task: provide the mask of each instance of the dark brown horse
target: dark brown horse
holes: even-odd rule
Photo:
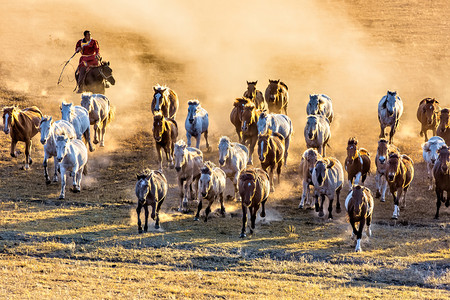
[[[414,170],[413,163],[412,159],[405,155],[400,156],[396,153],[392,153],[389,157],[387,168],[387,179],[390,189],[394,199],[394,210],[392,218],[394,219],[398,219],[400,210],[399,205],[399,201],[403,191],[402,208],[406,207],[406,193],[414,176]]]
[[[395,153],[400,156],[399,148],[394,145],[389,143],[386,139],[383,138],[378,141],[378,145],[377,152],[375,160],[376,167],[377,169],[375,178],[376,184],[376,193],[375,198],[380,198],[381,197],[380,201],[385,203],[385,194],[387,187],[387,162],[389,157],[391,153]]]
[[[86,72],[83,88],[83,92],[91,92],[94,94],[105,94],[105,87],[109,87],[109,85],[115,85],[115,80],[112,74],[112,70],[109,62],[102,62],[100,66],[89,67]],[[78,83],[78,71],[75,75],[76,79]]]
[[[271,186],[271,192],[274,192],[273,171],[277,166],[278,185],[280,181],[281,168],[284,162],[284,154],[285,150],[283,142],[284,139],[282,135],[276,132],[272,133],[270,129],[264,134],[260,134],[258,137],[258,154],[261,164],[262,169],[269,174]],[[270,172],[267,171],[270,167]]]
[[[357,138],[353,137],[348,140],[347,152],[347,156],[345,162],[345,168],[347,172],[349,183],[349,188],[351,188],[353,183],[357,185],[360,184],[360,179],[363,185],[367,176],[370,172],[370,166],[371,164],[370,155],[366,149],[362,148],[358,149],[358,143]]]
[[[358,185],[353,186],[346,199],[345,204],[351,226],[352,226],[352,238],[356,236],[356,243],[355,252],[362,252],[360,244],[362,236],[362,233],[365,223],[367,224],[367,235],[370,237],[372,233],[370,227],[372,219],[372,215],[374,204],[373,198],[371,193],[369,189],[365,187]],[[360,223],[358,229],[356,229],[356,223]]]
[[[266,103],[264,99],[264,97],[261,91],[257,90],[256,87],[257,81],[251,82],[247,81],[247,90],[244,92],[243,97],[251,99],[257,108],[257,109],[264,110],[266,109]]]
[[[240,143],[242,143],[242,130],[241,115],[245,105],[252,102],[252,100],[244,97],[245,98],[238,98],[234,101],[233,106],[233,108],[230,114],[230,120],[231,122],[235,127],[236,132],[238,136],[239,142]]]
[[[450,141],[450,131],[449,126],[450,128],[449,119],[449,109],[445,108],[441,110],[440,117],[440,121],[438,127],[436,131],[436,135],[442,137],[447,145],[449,145]]]
[[[151,105],[151,110],[154,115],[157,112],[161,112],[164,117],[168,118],[175,119],[177,111],[179,106],[179,102],[177,94],[171,89],[165,86],[157,85],[153,87],[154,92],[153,99]]]
[[[439,213],[441,202],[445,202],[445,206],[448,207],[450,206],[450,199],[449,195],[450,191],[450,176],[449,169],[450,165],[449,150],[447,146],[443,145],[438,151],[439,155],[437,160],[433,168],[433,175],[435,179],[435,186],[436,184],[435,190],[437,198],[435,219],[439,219]],[[444,190],[446,193],[447,198],[444,198]]]
[[[242,142],[249,150],[249,160],[248,164],[253,164],[253,157],[254,148],[258,139],[258,133],[257,124],[260,111],[256,109],[255,105],[253,103],[249,103],[245,105],[241,114],[242,132]]]
[[[41,111],[35,106],[34,106],[20,110],[15,106],[11,107],[5,107],[3,110],[3,122],[4,126],[3,130],[5,134],[10,134],[11,142],[10,155],[13,157],[18,157],[15,148],[18,141],[25,142],[25,153],[26,157],[24,169],[27,170],[32,163],[30,152],[31,151],[32,139],[39,131],[40,121],[43,115]]]
[[[289,100],[288,88],[287,85],[279,80],[269,80],[269,84],[265,92],[265,101],[267,102],[268,108],[270,112],[280,114],[284,112],[285,115],[287,115],[287,108]]]
[[[164,149],[167,161],[170,168],[174,167],[173,155],[174,153],[174,145],[176,141],[178,134],[178,129],[177,124],[175,120],[164,117],[161,113],[156,113],[154,117],[153,128],[153,136],[155,140],[155,144],[161,172],[162,170],[162,149]]]
[[[425,136],[425,142],[429,141],[428,140],[427,131],[431,129],[434,137],[436,134],[436,130],[438,126],[439,122],[440,108],[439,103],[436,99],[432,98],[424,98],[419,104],[417,112],[417,118],[421,124],[420,136]]]
[[[263,219],[265,216],[265,204],[269,196],[270,190],[270,183],[268,174],[260,168],[247,168],[242,171],[239,178],[239,191],[242,201],[242,228],[240,236],[241,238],[246,237],[247,213],[247,207],[250,213],[250,234],[253,234],[255,227],[256,214],[260,206],[263,206],[260,215]]]

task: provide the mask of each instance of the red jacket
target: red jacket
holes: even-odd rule
[[[99,46],[97,41],[93,39],[86,43],[84,39],[80,39],[77,43],[75,48],[75,52],[78,48],[81,48],[81,56],[79,61],[79,65],[90,66],[98,66],[99,62],[98,60],[99,54]]]

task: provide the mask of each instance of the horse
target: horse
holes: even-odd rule
[[[229,138],[225,136],[220,138],[218,146],[219,154],[219,165],[225,173],[228,178],[233,182],[234,190],[235,191],[234,198],[235,200],[240,201],[240,196],[238,192],[238,182],[239,176],[241,172],[247,165],[249,154],[248,148],[239,143],[231,142]]]
[[[345,208],[346,208],[350,223],[352,227],[352,238],[356,237],[356,243],[355,252],[361,252],[361,243],[362,233],[365,223],[367,224],[367,235],[370,237],[372,234],[371,227],[370,229],[373,213],[374,201],[371,193],[369,189],[365,187],[358,185],[353,185],[345,201]],[[358,229],[356,229],[356,223],[360,223]]]
[[[323,158],[317,160],[312,172],[312,181],[314,185],[315,193],[315,206],[316,212],[319,212],[319,217],[324,217],[323,206],[326,195],[329,200],[328,212],[329,212],[328,218],[332,220],[332,205],[334,200],[334,196],[336,193],[336,212],[339,213],[341,212],[339,196],[340,198],[340,192],[343,186],[344,175],[341,163],[335,158]],[[321,196],[321,202],[319,207],[318,197]]]
[[[242,238],[246,237],[247,213],[247,207],[250,213],[250,234],[253,234],[255,227],[256,214],[261,205],[262,209],[260,215],[263,219],[265,216],[265,204],[268,199],[270,191],[270,183],[268,174],[263,170],[259,168],[247,168],[242,171],[239,177],[239,192],[242,199],[241,205],[243,214],[242,219],[242,228],[240,236]]]
[[[166,86],[157,85],[153,87],[154,92],[153,99],[151,105],[151,110],[153,114],[158,113],[156,112],[161,112],[164,117],[168,118],[175,119],[177,111],[179,106],[179,102],[177,94],[171,89]]]
[[[310,148],[305,150],[302,156],[300,164],[300,176],[302,180],[303,190],[301,200],[299,204],[298,208],[302,209],[305,204],[306,200],[311,207],[312,205],[312,201],[310,201],[310,186],[314,186],[312,179],[312,172],[314,167],[317,160],[323,158],[316,149]]]
[[[238,136],[239,142],[240,143],[242,143],[242,128],[241,115],[244,108],[246,104],[251,103],[252,103],[252,100],[244,97],[245,98],[236,98],[236,99],[233,104],[233,108],[230,114],[230,120],[231,122],[235,127],[236,132]]]
[[[54,170],[53,182],[58,182],[57,177],[58,161],[57,163],[56,137],[59,135],[63,135],[71,139],[76,139],[76,133],[74,128],[72,124],[64,120],[59,120],[53,123],[52,117],[47,116],[43,116],[41,119],[39,128],[41,137],[40,141],[44,147],[44,159],[43,163],[44,171],[44,175],[47,185],[51,183],[48,175],[47,162],[49,158],[54,157]]]
[[[95,94],[105,94],[105,87],[109,87],[109,84],[115,85],[115,80],[112,74],[112,70],[109,62],[103,62],[98,66],[92,66],[87,69],[85,76],[83,88],[85,92],[91,92]],[[76,73],[75,76],[77,83],[78,81],[78,73]]]
[[[160,167],[160,171],[162,171],[162,149],[164,149],[167,161],[170,168],[174,168],[173,156],[174,158],[174,145],[176,140],[178,136],[178,129],[176,121],[165,117],[159,112],[154,115],[153,126],[153,136],[155,140],[156,151],[158,156],[158,160]]]
[[[99,136],[100,138],[100,147],[104,147],[104,137],[107,125],[114,119],[115,113],[115,108],[110,103],[109,99],[105,96],[101,94],[83,93],[81,97],[81,106],[85,108],[89,112],[89,117],[90,125],[93,125],[94,133],[94,138],[93,143],[96,144],[99,142]]]
[[[403,112],[403,103],[400,97],[398,96],[396,91],[387,91],[387,95],[383,96],[378,105],[378,117],[380,124],[381,131],[379,138],[385,138],[385,128],[390,125],[391,129],[389,135],[389,143],[393,143],[393,137],[398,127],[400,118]]]
[[[152,206],[151,218],[155,221],[155,229],[160,229],[160,224],[159,213],[161,206],[165,199],[167,194],[168,188],[167,180],[163,173],[159,171],[153,171],[146,169],[140,174],[136,174],[137,180],[138,180],[135,187],[135,193],[138,199],[138,205],[136,209],[138,221],[138,232],[140,233],[148,231],[148,218],[149,214],[148,205]],[[145,214],[145,220],[144,229],[142,230],[140,215],[142,207],[144,208]]]
[[[436,131],[436,135],[444,139],[446,144],[449,145],[450,143],[450,130],[448,130],[450,126],[449,123],[449,109],[445,108],[441,110],[440,117],[440,121],[438,127]]]
[[[446,145],[444,139],[441,139],[443,138],[436,136],[432,136],[426,143],[422,144],[423,154],[424,161],[426,162],[429,181],[430,181],[429,190],[433,190],[433,168],[435,163],[438,158],[438,151],[442,146]]]
[[[331,132],[330,125],[328,120],[325,116],[319,115],[309,115],[304,129],[304,135],[307,148],[314,148],[318,150],[319,154],[325,156],[326,151],[326,147],[328,143],[331,136]]]
[[[441,202],[445,202],[445,206],[448,207],[450,206],[450,199],[449,195],[450,191],[450,185],[449,162],[450,161],[449,156],[450,154],[447,145],[443,145],[438,151],[439,155],[437,160],[433,168],[433,174],[435,181],[436,186],[435,190],[437,198],[436,207],[436,213],[434,219],[439,219],[439,213]],[[444,190],[446,193],[447,198],[444,198]]]
[[[188,100],[188,113],[185,122],[186,135],[187,139],[187,144],[189,148],[191,145],[191,140],[192,136],[196,138],[196,148],[200,150],[200,144],[201,134],[204,134],[205,139],[206,143],[207,151],[211,150],[208,140],[208,135],[209,119],[208,114],[206,110],[200,106],[200,101],[196,100]]]
[[[249,149],[249,159],[248,164],[253,164],[253,156],[254,148],[256,144],[258,137],[258,133],[257,124],[259,115],[259,111],[258,111],[253,103],[249,103],[244,106],[241,116],[242,130],[243,137],[242,141],[245,146]]]
[[[375,160],[376,167],[377,169],[375,178],[376,184],[376,193],[375,198],[380,198],[381,197],[380,201],[385,203],[385,195],[387,187],[387,180],[386,176],[387,166],[387,161],[391,153],[395,153],[400,156],[399,148],[394,145],[389,143],[386,139],[383,138],[378,141],[378,145],[377,152]]]
[[[400,210],[399,205],[399,201],[403,191],[402,208],[406,207],[406,193],[414,176],[414,168],[412,159],[405,155],[399,155],[395,153],[391,153],[389,157],[387,168],[387,179],[394,201],[394,210],[393,214],[392,219],[398,219]]]
[[[288,89],[287,85],[279,80],[269,80],[269,84],[265,92],[265,99],[268,105],[269,111],[277,113],[282,113],[283,111],[286,116],[287,114],[287,108],[289,101],[289,96]]]
[[[20,110],[15,106],[3,108],[3,123],[4,125],[3,130],[5,134],[10,134],[11,142],[10,153],[11,157],[17,157],[18,154],[15,150],[17,142],[25,142],[25,154],[26,158],[25,163],[24,170],[29,170],[32,163],[31,152],[32,139],[39,131],[39,124],[42,117],[42,112],[35,106],[34,106]]]
[[[211,206],[217,197],[219,200],[221,207],[220,211],[223,217],[225,216],[224,197],[225,186],[226,180],[226,176],[223,170],[218,167],[213,163],[209,161],[206,161],[201,169],[201,173],[198,184],[198,197],[199,201],[196,215],[194,220],[198,222],[203,200],[207,200],[208,204],[205,210],[205,217],[204,222],[207,222],[208,216],[211,211]]]
[[[90,132],[90,125],[89,112],[84,107],[80,106],[75,106],[71,103],[66,103],[64,101],[60,107],[61,111],[61,119],[70,122],[73,126],[77,135],[77,139],[81,140],[84,135],[85,140],[89,145],[90,152],[93,152],[95,149],[91,143]]]
[[[431,129],[434,137],[439,123],[440,108],[439,103],[436,99],[432,98],[424,98],[419,104],[417,112],[417,118],[421,124],[420,136],[425,136],[425,142],[429,141],[428,140],[427,131]]]
[[[179,212],[186,212],[187,210],[188,199],[194,200],[197,195],[196,191],[198,184],[197,183],[201,173],[201,169],[203,165],[203,154],[198,148],[187,147],[183,140],[178,140],[175,144],[174,150],[175,168],[180,189],[180,203]]]
[[[264,97],[261,91],[257,90],[256,87],[257,81],[251,82],[247,81],[247,89],[244,93],[242,97],[251,99],[257,108],[257,109],[264,110],[266,109],[266,103],[264,99]]]
[[[273,171],[276,165],[277,176],[279,185],[280,181],[281,168],[283,164],[285,155],[284,156],[285,149],[283,143],[283,136],[277,132],[273,132],[269,129],[265,134],[258,134],[258,154],[262,169],[269,174],[271,186],[271,192],[274,192]],[[270,172],[267,171],[270,167]]]
[[[330,97],[324,94],[310,94],[309,97],[310,99],[307,105],[306,109],[307,115],[321,115],[325,116],[328,120],[330,125],[334,117],[334,114],[332,106],[332,101]]]
[[[282,114],[278,114],[268,113],[263,111],[259,116],[257,124],[258,130],[258,134],[264,134],[270,129],[272,132],[280,134],[283,137],[285,146],[284,159],[284,163],[286,167],[287,161],[288,153],[290,142],[291,137],[293,133],[293,126],[291,120],[288,116]]]
[[[347,156],[345,162],[345,170],[347,171],[349,183],[349,187],[351,188],[353,184],[359,185],[361,180],[363,186],[367,176],[370,172],[371,161],[369,152],[366,149],[357,147],[358,142],[356,138],[353,137],[348,140],[347,152]]]
[[[68,137],[61,135],[57,135],[56,141],[57,159],[59,163],[60,174],[61,178],[61,191],[59,199],[65,199],[66,173],[68,170],[73,178],[73,189],[70,190],[75,193],[79,193],[81,190],[81,185],[82,174],[88,159],[88,153],[87,149],[85,145],[81,140],[77,139],[69,139]]]

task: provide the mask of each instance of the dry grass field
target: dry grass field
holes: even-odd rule
[[[75,84],[72,76],[78,57],[74,58],[64,72],[62,85],[55,85],[63,64],[73,53],[75,43],[87,28],[99,42],[103,57],[111,62],[117,84],[105,92],[116,108],[116,118],[106,132],[106,147],[89,154],[89,174],[83,178],[81,194],[74,194],[67,190],[66,200],[58,200],[60,183],[45,184],[42,165],[43,148],[37,135],[33,140],[33,165],[30,171],[21,170],[24,154],[15,159],[9,156],[10,137],[1,132],[0,142],[0,298],[81,298],[130,299],[147,298],[304,299],[377,298],[400,299],[448,299],[450,295],[450,208],[441,207],[440,220],[433,220],[436,203],[435,193],[427,188],[426,167],[423,162],[416,111],[419,101],[425,97],[436,97],[443,107],[450,107],[450,37],[450,7],[447,1],[361,1],[338,0],[263,2],[171,1],[97,2],[98,8],[84,12],[82,8],[93,4],[83,1],[22,1],[1,3],[0,105],[37,106],[46,114],[59,119],[59,105],[63,100],[79,104],[80,96],[72,92]],[[198,98],[211,117],[210,138],[214,149],[204,157],[218,163],[217,143],[222,134],[237,139],[228,117],[232,101],[244,92],[247,80],[259,80],[258,87],[264,92],[269,79],[280,78],[288,84],[291,98],[288,111],[296,128],[287,166],[282,172],[282,182],[268,200],[266,218],[258,220],[255,234],[244,239],[239,238],[242,215],[239,202],[226,201],[226,218],[220,217],[216,202],[209,222],[193,222],[195,203],[190,203],[190,213],[178,213],[179,193],[174,169],[164,169],[169,182],[169,194],[162,207],[161,229],[155,230],[151,221],[148,233],[138,234],[134,188],[137,173],[146,167],[157,168],[153,139],[150,106],[153,84],[166,84],[177,92],[181,102],[177,119],[183,139],[187,99]],[[303,134],[308,93],[325,93],[332,97],[336,118],[332,125],[331,147],[327,152],[344,162],[347,138],[355,135],[374,158],[379,134],[377,103],[388,89],[397,90],[405,103],[405,111],[394,143],[415,161],[415,177],[407,196],[407,206],[397,221],[391,219],[393,208],[392,195],[384,204],[375,199],[373,237],[363,236],[362,253],[355,253],[350,228],[344,211],[331,220],[319,218],[314,211],[297,209],[302,191],[298,171],[301,153],[305,150]],[[374,165],[366,186],[375,191]],[[18,149],[24,152],[24,144],[18,143]],[[54,170],[51,158],[48,170]],[[345,184],[343,195],[349,190]],[[201,150],[206,150],[202,139]]]

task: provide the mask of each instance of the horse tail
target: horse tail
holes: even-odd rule
[[[111,105],[110,105],[108,114],[106,122],[106,124],[109,124],[115,117],[115,107]]]
[[[88,175],[88,163],[87,161],[83,168],[83,172],[82,170],[83,175]]]

